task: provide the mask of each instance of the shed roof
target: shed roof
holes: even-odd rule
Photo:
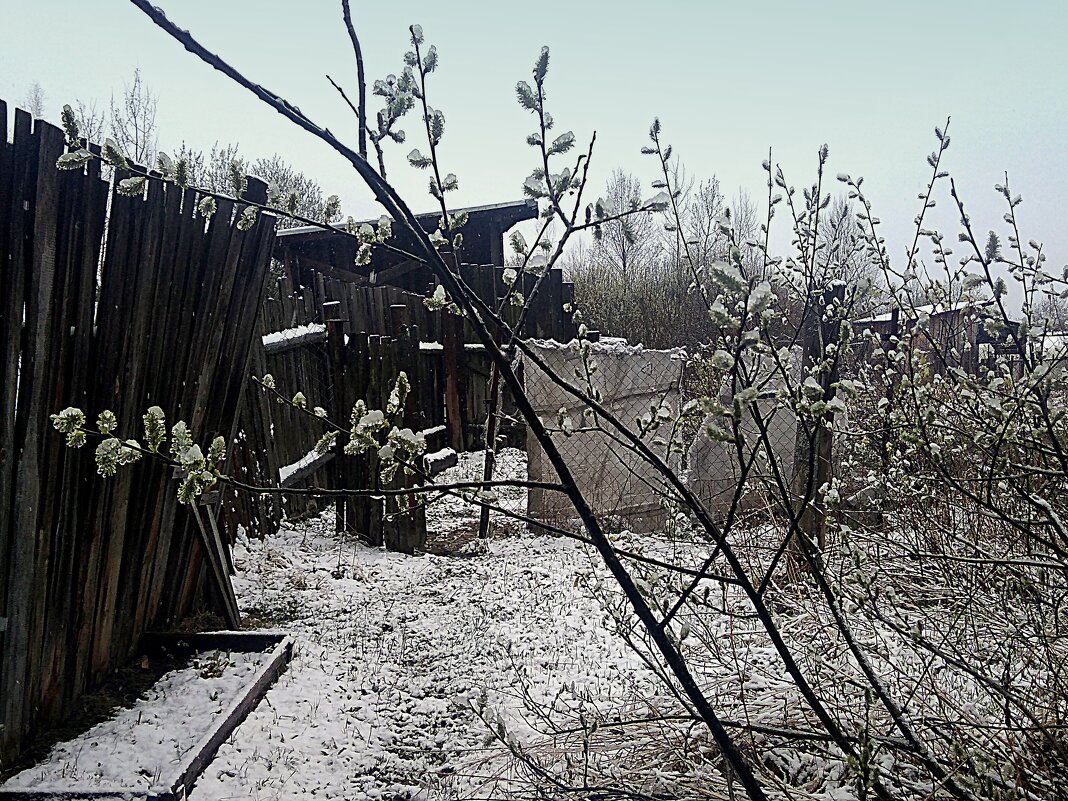
[[[536,218],[538,213],[537,202],[531,199],[520,200],[475,206],[457,209],[450,209],[451,214],[467,213],[470,223],[480,224],[493,223],[506,230],[519,222]],[[278,239],[301,240],[322,236],[329,236],[330,232],[318,226],[302,226],[279,230],[276,235]],[[439,210],[415,214],[421,224],[434,223],[440,218],[442,212]],[[339,230],[344,229],[345,223],[331,223],[332,228]],[[374,218],[362,221],[374,225],[379,218]]]

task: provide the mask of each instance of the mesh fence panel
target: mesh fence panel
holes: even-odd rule
[[[723,518],[734,502],[743,471],[747,476],[738,500],[740,510],[762,507],[776,471],[788,484],[793,474],[797,419],[777,398],[782,382],[770,365],[753,364],[753,383],[758,389],[759,424],[750,413],[741,424],[745,448],[709,437],[707,424],[724,421],[690,416],[676,423],[681,407],[690,399],[711,395],[731,406],[730,391],[714,384],[715,379],[699,360],[690,360],[684,350],[650,350],[610,341],[591,344],[588,358],[575,348],[549,343],[537,348],[542,368],[529,359],[524,365],[526,390],[531,403],[548,428],[574,480],[595,513],[637,533],[663,527],[668,509],[663,502],[675,494],[658,469],[620,436],[618,428],[560,386],[552,374],[595,395],[620,424],[643,433],[643,442],[685,481],[714,517]],[[559,525],[576,517],[570,501],[561,493],[532,488],[528,497],[528,514],[535,519]],[[528,476],[533,480],[556,481],[556,474],[539,444],[527,437]],[[772,456],[768,458],[761,431],[765,431]],[[669,450],[667,443],[673,440],[683,446]],[[790,369],[796,369],[799,353]]]
[[[541,369],[529,359],[525,365],[526,392],[533,406],[552,431],[552,437],[576,483],[595,513],[603,517],[618,518],[621,525],[636,531],[647,531],[662,525],[666,515],[661,500],[669,489],[657,470],[622,441],[614,424],[592,413],[588,406],[558,385],[548,371],[573,384],[595,393],[622,425],[636,427],[660,413],[664,418],[678,415],[687,354],[683,350],[657,351],[610,342],[591,344],[588,359],[578,349],[552,344],[539,347],[539,356],[546,369]],[[575,517],[570,501],[561,493],[532,489],[527,502],[530,517],[557,524]],[[528,473],[532,480],[555,480],[556,474],[541,448],[532,439],[528,441]],[[651,447],[677,470],[681,466],[678,454],[666,454],[666,448],[656,444],[652,433],[647,438]]]

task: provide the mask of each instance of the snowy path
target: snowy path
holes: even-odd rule
[[[263,616],[298,637],[294,663],[207,769],[190,799],[366,798],[453,797],[476,790],[479,758],[501,750],[470,705],[486,692],[491,710],[503,707],[506,727],[524,737],[519,675],[525,675],[529,694],[549,702],[565,682],[601,701],[625,693],[633,699],[633,682],[648,679],[633,657],[608,630],[600,606],[576,585],[576,574],[590,570],[589,555],[575,542],[521,533],[490,542],[490,553],[474,557],[407,557],[335,540],[329,515],[263,542],[240,543],[235,586],[246,614]]]

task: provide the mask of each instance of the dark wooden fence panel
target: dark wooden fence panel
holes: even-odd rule
[[[294,328],[262,335],[253,346],[249,378],[252,390],[243,398],[232,468],[238,477],[250,485],[304,488],[377,488],[377,467],[372,456],[339,457],[335,450],[319,456],[311,450],[329,427],[312,413],[316,406],[322,407],[332,420],[346,426],[356,400],[364,400],[370,408],[384,408],[398,373],[404,370],[413,389],[405,410],[405,425],[418,432],[437,427],[443,423],[443,401],[439,350],[421,348],[418,325],[402,325],[400,337],[364,333],[344,334],[344,322],[304,323]],[[321,498],[289,494],[283,502],[277,495],[229,492],[225,503],[230,527],[241,525],[257,536],[271,535],[285,518],[296,519],[322,511],[326,505]],[[365,539],[380,543],[384,536],[379,500],[359,499],[334,505],[341,527]],[[303,411],[285,402],[299,391],[305,395],[307,406]],[[269,374],[273,377],[277,392],[266,391],[254,379]],[[263,320],[280,319],[266,303]],[[340,305],[335,305],[326,314],[340,314]],[[395,306],[392,313],[395,318],[405,308]],[[282,309],[289,301],[276,304]],[[295,319],[283,314],[281,319]]]
[[[5,105],[0,101],[0,346],[0,720],[0,764],[15,756],[35,730],[62,715],[89,685],[129,657],[142,631],[170,625],[199,608],[234,614],[224,551],[176,500],[176,484],[169,470],[147,461],[105,480],[96,474],[93,442],[79,450],[67,449],[48,416],[70,405],[87,410],[91,423],[102,408],[116,411],[122,436],[141,437],[141,415],[149,405],[161,406],[171,426],[179,417],[189,422],[202,448],[217,434],[231,440],[273,240],[274,220],[264,217],[247,233],[235,229],[235,203],[223,201],[209,223],[194,213],[196,195],[173,185],[150,181],[144,197],[110,196],[95,161],[84,171],[57,171],[54,163],[65,147],[62,132],[17,110],[10,143]],[[214,524],[215,508],[205,505],[200,518]]]

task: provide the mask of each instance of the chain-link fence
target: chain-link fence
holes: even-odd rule
[[[684,350],[645,350],[616,339],[598,343],[581,343],[574,347],[549,342],[537,348],[537,362],[529,358],[524,364],[526,392],[537,413],[548,426],[574,480],[595,513],[604,518],[615,518],[621,527],[647,532],[664,524],[665,512],[662,499],[669,491],[660,472],[619,435],[619,425],[643,431],[648,445],[675,470],[681,467],[680,455],[665,444],[672,435],[663,424],[678,417],[687,357]],[[570,501],[561,493],[532,488],[528,501],[529,516],[556,525],[575,517]],[[542,449],[531,439],[528,443],[528,474],[532,480],[556,480],[556,476]],[[557,377],[581,388],[600,401],[611,416],[602,415],[559,385]]]
[[[732,424],[722,417],[707,415],[697,426],[686,453],[685,472],[689,486],[714,517],[724,520],[732,506],[743,512],[766,507],[770,496],[775,495],[779,479],[789,485],[794,475],[798,427],[796,413],[779,397],[788,377],[791,383],[796,382],[800,372],[801,348],[795,348],[786,362],[763,358],[747,359],[745,386],[737,390],[755,394],[754,400],[738,418],[737,424],[741,442],[735,440]],[[708,396],[717,398],[725,409],[734,410],[734,393],[730,384],[704,360],[690,360],[684,388],[684,401]],[[718,438],[717,432],[723,432],[724,438]]]
[[[727,410],[734,405],[730,387],[721,385],[721,376],[702,359],[692,358],[683,349],[649,350],[617,340],[569,346],[548,342],[537,347],[537,358],[524,362],[526,392],[537,413],[548,426],[574,480],[596,514],[636,533],[662,528],[669,510],[664,500],[675,495],[659,468],[620,433],[621,425],[638,434],[646,447],[685,481],[713,515],[722,518],[733,504],[744,510],[765,505],[765,490],[777,475],[789,483],[793,473],[797,417],[777,400],[783,380],[780,365],[753,364],[750,384],[756,393],[755,414],[744,415],[740,424],[743,445],[716,437],[717,429],[733,435],[721,417],[679,413],[688,401],[701,397],[717,397]],[[529,494],[528,515],[538,520],[558,525],[575,517],[570,501],[562,493],[532,488]],[[557,478],[542,449],[530,438],[527,450],[529,479],[553,481]],[[603,416],[560,385],[560,379],[581,388],[610,413]],[[786,368],[796,373],[798,353]]]

